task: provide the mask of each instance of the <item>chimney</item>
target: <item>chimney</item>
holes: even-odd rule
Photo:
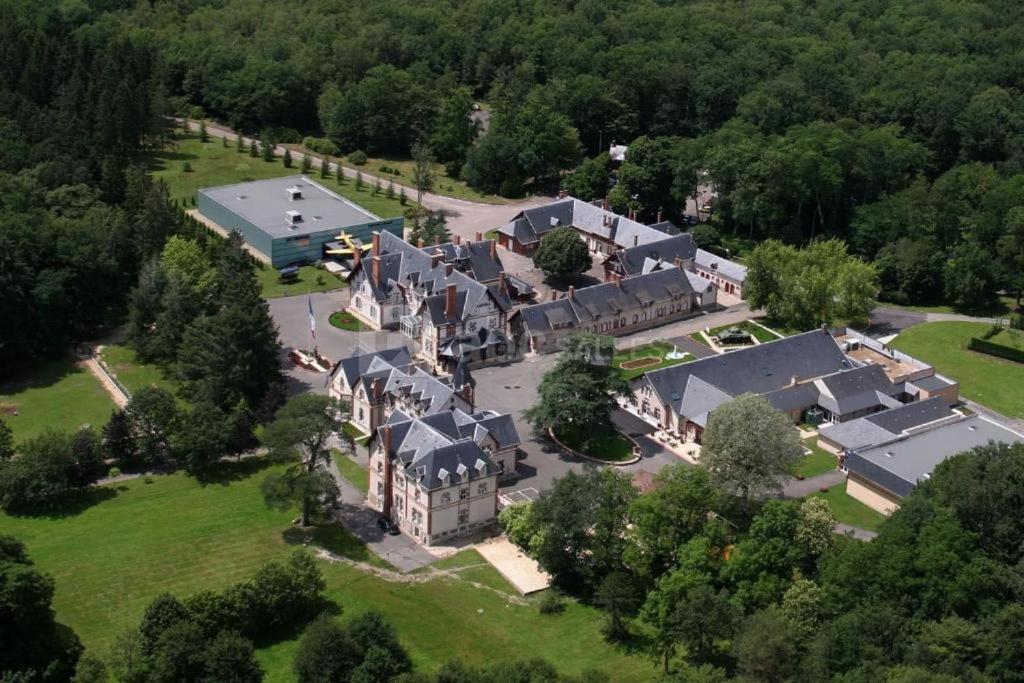
[[[636,212],[635,210],[631,210],[629,214],[630,221],[631,220],[636,221]]]
[[[360,266],[361,261],[362,247],[355,247],[353,250],[353,268]]]
[[[663,214],[661,209],[659,206],[659,209],[657,213],[656,222],[657,223],[661,223]]]
[[[372,259],[372,273],[373,281],[379,286],[381,285],[380,266],[380,257],[375,255]]]
[[[380,401],[383,391],[383,386],[382,379],[378,377],[373,379],[372,386],[372,397],[375,404]]]
[[[567,194],[567,192],[563,189],[561,189],[558,194],[558,199],[562,199],[566,198]]]
[[[633,240],[633,247],[638,246],[638,235],[634,235]]]
[[[421,237],[417,241],[417,247],[421,249],[424,247],[424,241]]]
[[[682,262],[681,257],[677,256],[674,259],[673,264],[674,262],[675,267],[680,268],[682,267]]]
[[[475,234],[475,241],[478,242],[483,241],[483,233],[479,231],[478,230]]]
[[[568,288],[566,296],[570,301],[573,300],[574,296],[574,286],[570,285]]]
[[[392,442],[392,427],[389,425],[383,428],[383,446],[385,453],[389,454],[391,450]]]
[[[441,262],[443,258],[443,252],[440,250],[435,250],[431,256],[431,268],[437,268]]]
[[[504,271],[499,271],[499,291],[503,294],[507,296],[508,295],[508,291],[506,279],[506,275]]]
[[[553,301],[557,300],[558,296],[558,294],[557,290],[552,289],[550,293],[550,297],[551,301]]]
[[[453,269],[453,264],[451,263],[446,263],[445,266],[445,273],[446,277],[452,275]]]
[[[791,386],[795,386],[798,382],[799,380],[797,375],[792,375],[790,384]]]
[[[606,196],[603,200],[602,206],[603,210],[608,211],[609,207],[608,197]]]
[[[440,243],[440,235],[435,235],[434,244],[436,246],[438,246]]]
[[[379,231],[374,231],[372,234],[372,243],[371,254],[375,257],[379,255],[380,243],[380,235]]]
[[[445,317],[449,319],[453,318],[456,313],[456,284],[447,284],[446,291]]]
[[[491,260],[497,260],[497,255],[496,250],[497,244],[496,240],[489,240],[489,252]]]
[[[461,236],[457,234],[453,236],[453,241],[455,245],[460,245],[461,243]]]

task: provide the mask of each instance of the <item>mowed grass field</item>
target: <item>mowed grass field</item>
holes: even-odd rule
[[[173,394],[177,393],[179,385],[175,379],[167,376],[165,372],[158,366],[139,361],[133,349],[123,345],[108,345],[102,349],[100,356],[122,384],[133,394],[143,388],[155,386],[162,388]]]
[[[933,365],[938,372],[959,382],[961,395],[982,404],[1011,418],[1024,418],[1024,364],[1014,362],[967,350],[966,343],[971,336],[979,336],[989,328],[988,323],[958,322],[931,322],[913,326],[900,333],[889,345]]]
[[[296,546],[288,543],[290,522],[296,513],[267,510],[258,489],[264,475],[275,470],[255,458],[227,468],[237,475],[206,486],[183,474],[154,477],[149,485],[141,479],[96,489],[85,502],[66,511],[65,516],[15,517],[0,515],[0,533],[11,533],[25,541],[36,565],[56,578],[56,618],[76,630],[86,646],[104,655],[121,629],[136,625],[147,603],[165,590],[184,597],[204,589],[219,589],[248,577],[267,561],[283,558]],[[648,658],[627,655],[603,643],[599,630],[602,616],[594,609],[571,601],[564,615],[541,616],[532,600],[522,605],[510,598],[512,590],[493,568],[474,566],[466,578],[440,577],[424,582],[390,581],[353,566],[321,560],[329,598],[341,607],[343,620],[373,607],[393,623],[418,666],[428,670],[453,657],[480,664],[493,660],[494,653],[544,657],[570,673],[594,666],[607,672],[613,680],[645,681],[655,679],[656,667]],[[298,643],[298,637],[264,647],[257,652],[270,681],[294,681],[290,666]],[[368,551],[341,530],[325,534],[325,546],[361,560]],[[473,556],[449,564],[479,564]]]
[[[280,158],[270,161],[252,157],[247,152],[237,153],[233,140],[223,147],[220,138],[211,137],[209,142],[201,143],[196,135],[178,133],[172,146],[155,155],[150,164],[154,177],[165,180],[169,185],[171,196],[190,207],[198,189],[298,174],[301,173],[301,154],[293,154],[293,168],[286,168]],[[398,199],[388,199],[384,192],[374,195],[372,182],[366,182],[362,190],[356,190],[354,179],[348,177],[343,184],[338,184],[336,177],[320,178],[318,169],[314,168],[307,175],[330,190],[356,203],[383,218],[399,217],[413,204],[413,200],[406,206],[402,206]],[[183,169],[186,162],[191,168],[190,172]]]
[[[887,517],[857,500],[846,493],[846,482],[831,486],[827,492],[817,492],[810,496],[823,498],[829,502],[833,515],[838,522],[873,531],[877,531]]]
[[[269,266],[257,268],[256,273],[260,283],[262,296],[266,298],[273,298],[334,290],[345,286],[345,282],[333,274],[309,265],[300,266],[298,278],[287,282],[282,282],[279,274],[279,270]]]
[[[30,438],[50,427],[61,430],[74,430],[88,423],[98,430],[106,423],[116,406],[97,378],[70,358],[60,358],[41,365],[26,373],[23,379],[0,385],[0,416],[12,430],[16,442]]]

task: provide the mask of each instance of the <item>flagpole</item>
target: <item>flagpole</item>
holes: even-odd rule
[[[308,354],[311,351],[310,342],[310,327],[311,326],[307,325],[307,346],[306,350]],[[311,310],[311,305],[310,292],[307,287],[307,307],[310,312]],[[315,353],[313,353],[314,361],[315,359]]]

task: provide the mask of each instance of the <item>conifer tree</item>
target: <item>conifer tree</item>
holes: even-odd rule
[[[262,159],[267,162],[271,162],[275,159],[274,150],[274,146],[267,137],[264,137],[262,143],[261,142]]]
[[[396,195],[395,190],[393,179],[389,179],[389,182],[386,191],[386,197],[389,199],[394,199]]]
[[[375,196],[379,195],[381,191],[381,184],[379,178],[376,178],[374,182],[374,186],[372,191],[372,195]]]
[[[245,145],[244,140],[241,134],[236,134],[236,151],[240,153],[244,152],[246,149]]]
[[[408,197],[404,186],[400,189],[399,198],[400,205],[405,206],[408,201]]]
[[[330,166],[329,162],[325,159],[320,159],[320,177],[325,178],[329,177]]]
[[[308,154],[304,152],[301,165],[301,172],[304,174],[308,174],[311,168],[311,160]]]
[[[254,158],[258,158],[260,155],[259,144],[255,138],[251,142],[249,149],[249,153],[250,157]]]
[[[205,143],[209,142],[209,135],[204,121],[200,120],[199,125],[198,131],[199,139],[201,143]]]
[[[292,156],[290,150],[286,147],[282,158],[284,167],[287,168],[292,168],[293,164]]]
[[[363,177],[361,171],[357,171],[355,177],[355,186],[357,191],[362,191],[363,187]]]

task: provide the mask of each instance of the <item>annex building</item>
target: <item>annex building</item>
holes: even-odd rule
[[[291,265],[310,263],[323,258],[325,245],[336,240],[341,232],[345,232],[365,243],[375,231],[402,236],[405,220],[401,217],[384,219],[328,189],[305,175],[295,175],[199,190],[197,194],[197,208],[202,217],[227,231],[239,231],[249,247],[264,255],[272,266],[278,268]]]

